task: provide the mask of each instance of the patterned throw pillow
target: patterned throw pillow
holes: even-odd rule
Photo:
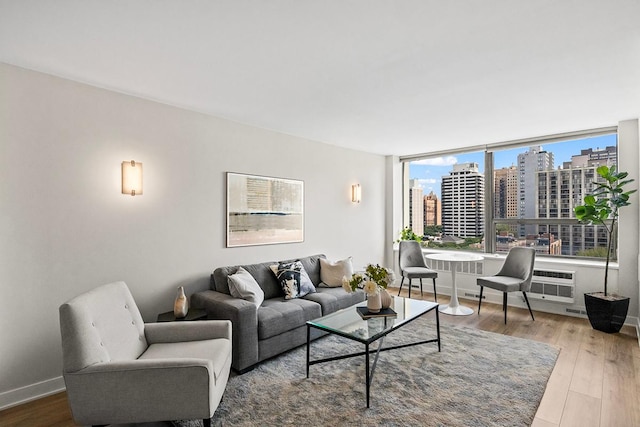
[[[317,292],[301,262],[299,261],[275,264],[270,266],[282,288],[285,295],[285,299],[292,299],[304,296],[310,293]]]

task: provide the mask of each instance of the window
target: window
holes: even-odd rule
[[[615,127],[524,141],[491,145],[471,151],[440,152],[430,157],[426,154],[404,158],[408,199],[405,203],[405,223],[431,247],[475,250],[502,254],[515,246],[535,247],[538,253],[552,256],[593,257],[606,256],[607,235],[603,227],[579,224],[573,214],[573,207],[583,202],[584,196],[593,190],[597,166],[617,164],[617,135]],[[486,236],[496,236],[487,241]]]

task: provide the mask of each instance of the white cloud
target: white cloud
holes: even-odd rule
[[[425,159],[420,160],[412,162],[414,164],[426,165],[435,166],[448,166],[453,165],[457,163],[457,158],[454,156],[447,156],[445,157],[441,157]]]
[[[441,180],[435,179],[412,179],[418,186],[424,189],[431,189],[433,188],[433,184],[439,184]]]

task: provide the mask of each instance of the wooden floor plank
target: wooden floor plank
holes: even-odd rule
[[[537,412],[536,417],[555,424],[559,424],[561,420],[573,374],[582,338],[581,326],[573,322],[568,321],[551,328],[557,332],[552,343],[561,349],[558,359],[548,383],[542,400]]]
[[[570,390],[584,394],[599,399],[602,397],[602,392],[604,372],[604,334],[598,331],[589,330],[580,347],[572,380]]]
[[[627,402],[640,402],[637,384],[640,378],[636,376],[634,365],[633,347],[637,346],[636,338],[622,335],[615,336],[606,334],[603,336],[605,345],[605,357],[601,425],[602,427],[631,426],[640,426],[639,405],[628,405]]]
[[[597,398],[573,391],[569,391],[561,422],[559,427],[599,427],[600,423],[600,413],[601,399]]]

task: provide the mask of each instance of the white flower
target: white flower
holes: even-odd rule
[[[353,292],[350,284],[350,280],[345,276],[343,276],[342,281],[342,286],[345,291],[349,293]]]
[[[378,294],[379,290],[378,286],[375,282],[371,281],[366,281],[363,288],[364,292],[368,295],[372,296]]]

